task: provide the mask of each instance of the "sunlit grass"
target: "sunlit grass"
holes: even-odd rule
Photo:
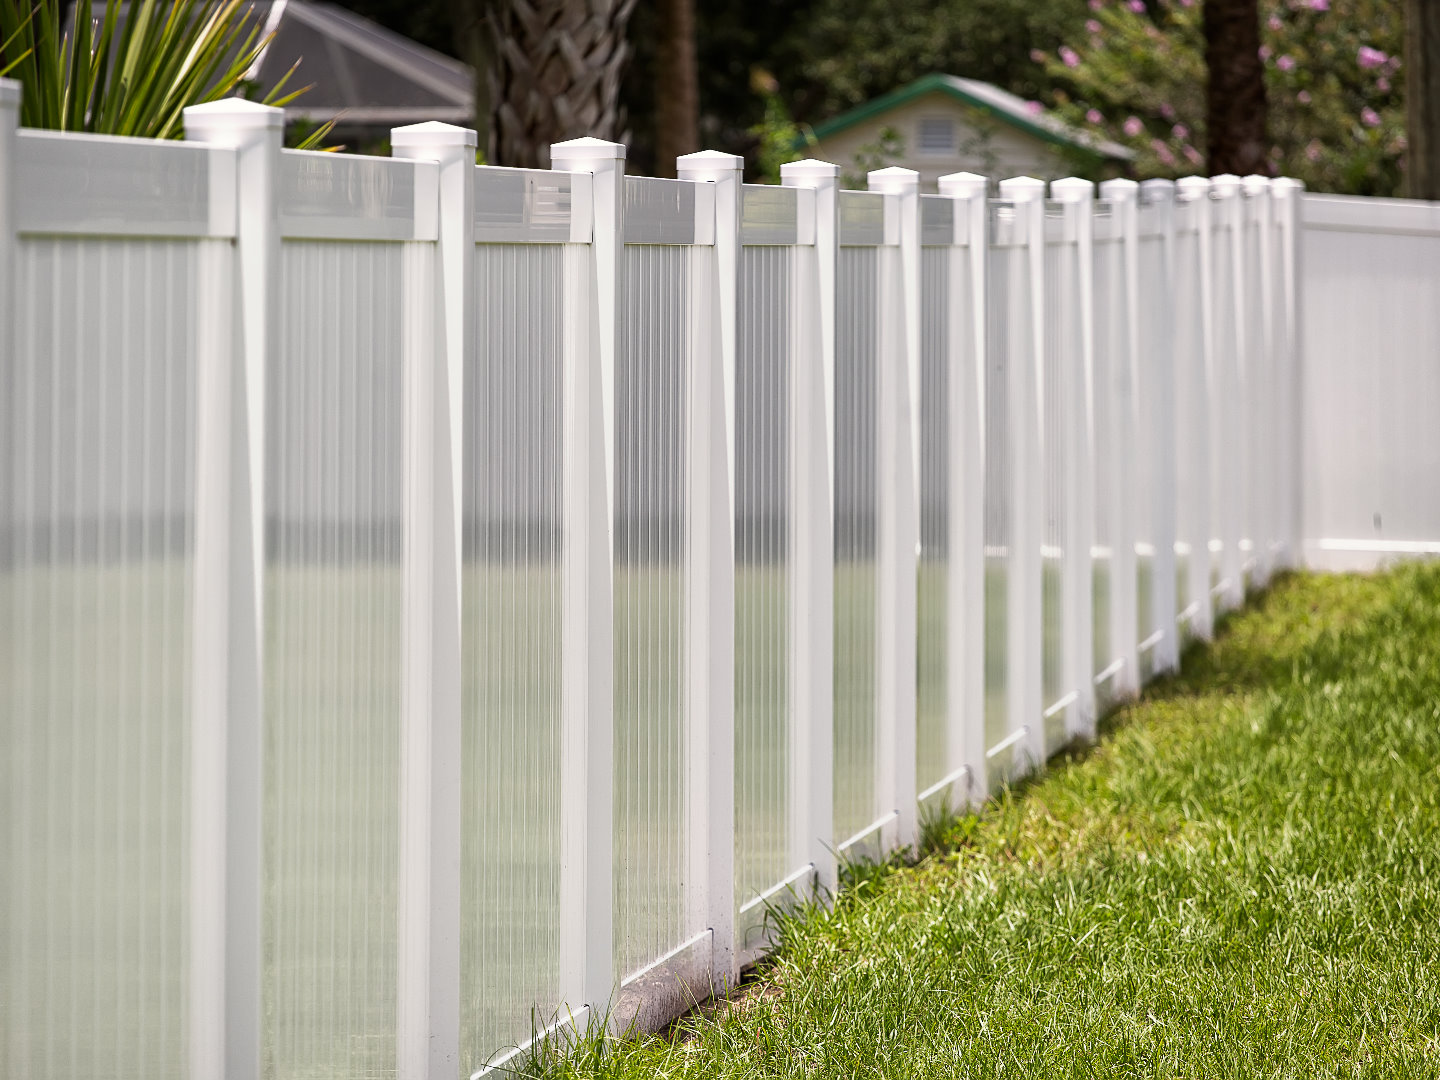
[[[1041,779],[997,797],[983,814],[932,825],[919,863],[855,871],[832,909],[811,908],[786,921],[779,953],[730,1001],[687,1018],[666,1034],[531,1059],[532,1075],[604,1077],[696,1076],[918,1077],[927,1076],[1435,1076],[1440,1068],[1440,568],[1410,568],[1371,578],[1297,577],[1282,580],[1252,609],[1228,621],[1213,649],[1191,651],[1182,676],[1153,685],[1141,702],[1110,717],[1096,746],[1055,761]]]

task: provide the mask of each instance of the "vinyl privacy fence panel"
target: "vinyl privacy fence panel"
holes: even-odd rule
[[[8,85],[0,123],[1,386],[0,735],[6,752],[4,954],[0,1050],[8,1071],[27,1076],[473,1076],[502,1068],[530,1042],[600,1025],[652,1027],[725,985],[771,944],[768,911],[835,887],[838,858],[877,857],[914,842],[921,814],[971,804],[1093,727],[1096,712],[1172,661],[1179,631],[1208,633],[1211,563],[1248,550],[1255,585],[1299,550],[1284,524],[1296,357],[1296,191],[1281,184],[1104,185],[1012,179],[989,201],[984,178],[957,174],[923,197],[913,172],[876,170],[866,192],[839,192],[835,165],[791,163],[780,188],[742,185],[740,159],[710,152],[680,159],[680,181],[624,176],[621,146],[584,139],[554,146],[550,172],[475,167],[473,133],[437,124],[396,130],[392,160],[281,151],[278,112],[233,101],[192,109],[181,145],[18,131]]]
[[[1306,195],[1299,209],[1300,327],[1305,360],[1300,390],[1303,542],[1306,560],[1327,569],[1370,568],[1388,559],[1440,552],[1440,507],[1433,478],[1440,461],[1440,436],[1433,421],[1435,403],[1440,400],[1440,376],[1433,361],[1440,352],[1440,320],[1435,299],[1440,296],[1440,212],[1432,202]]]

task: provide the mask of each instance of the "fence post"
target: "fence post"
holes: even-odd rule
[[[454,1076],[459,1069],[461,858],[461,664],[462,558],[464,377],[475,355],[474,296],[474,131],[431,122],[392,130],[393,156],[439,163],[438,243],[433,253],[420,246],[406,251],[407,259],[435,260],[430,268],[406,268],[407,276],[434,289],[406,288],[418,310],[406,311],[405,421],[404,612],[402,714],[398,1073],[403,1080]]]
[[[1251,268],[1250,301],[1258,306],[1258,340],[1252,339],[1249,352],[1252,403],[1250,408],[1251,494],[1256,566],[1254,577],[1258,586],[1267,585],[1276,561],[1279,514],[1278,510],[1281,442],[1275,392],[1278,352],[1275,276],[1276,272],[1272,182],[1268,176],[1249,175],[1242,182],[1258,234],[1256,249],[1258,264]]]
[[[1077,693],[1076,705],[1067,710],[1067,735],[1093,739],[1096,730],[1094,668],[1092,541],[1093,537],[1094,481],[1093,384],[1094,371],[1093,252],[1093,205],[1095,184],[1085,179],[1065,178],[1051,182],[1052,197],[1064,204],[1075,235],[1077,264],[1074,297],[1078,310],[1080,369],[1062,372],[1067,428],[1065,511],[1067,544],[1064,556],[1064,676],[1066,685]]]
[[[1282,177],[1273,181],[1272,188],[1278,232],[1278,249],[1276,253],[1280,310],[1277,315],[1281,327],[1277,357],[1278,369],[1276,381],[1280,427],[1279,507],[1280,517],[1278,536],[1282,544],[1281,564],[1289,569],[1299,566],[1302,560],[1301,543],[1300,497],[1302,486],[1299,413],[1300,391],[1300,349],[1298,271],[1300,207],[1304,189],[1303,181]]]
[[[1187,373],[1183,384],[1177,378],[1177,407],[1190,409],[1191,422],[1188,428],[1195,443],[1183,451],[1189,455],[1195,505],[1189,509],[1192,531],[1187,572],[1187,596],[1194,611],[1190,628],[1196,638],[1207,641],[1213,638],[1213,600],[1211,592],[1211,554],[1209,545],[1211,530],[1211,414],[1214,397],[1213,380],[1215,343],[1212,287],[1210,181],[1202,177],[1185,177],[1177,181],[1177,200],[1189,204],[1196,236],[1195,255],[1195,296],[1186,301],[1198,307],[1199,344],[1191,357],[1197,368]]]
[[[614,790],[613,675],[614,572],[615,388],[623,281],[624,145],[584,137],[551,145],[552,169],[591,175],[593,202],[591,245],[566,263],[566,293],[585,295],[593,304],[584,323],[566,327],[564,407],[569,437],[564,448],[565,577],[562,640],[562,803],[561,944],[562,985],[576,1007],[588,1007],[592,1021],[603,1015],[616,985],[613,930]]]
[[[836,279],[838,248],[839,165],[810,160],[781,165],[783,186],[814,191],[814,252],[797,251],[796,308],[804,322],[793,326],[793,490],[790,556],[793,573],[793,628],[792,739],[789,751],[792,804],[790,864],[814,866],[819,895],[833,894],[838,876],[834,822],[833,636],[834,632],[834,410]]]
[[[1175,405],[1174,354],[1174,180],[1145,180],[1140,186],[1141,200],[1156,207],[1160,217],[1162,252],[1160,294],[1161,310],[1150,315],[1157,329],[1156,340],[1145,343],[1155,351],[1144,358],[1155,380],[1155,407],[1149,420],[1152,425],[1156,481],[1152,493],[1153,534],[1155,549],[1152,580],[1152,599],[1155,623],[1162,636],[1154,648],[1154,668],[1156,672],[1176,670],[1179,658],[1176,617],[1175,536],[1176,441],[1174,425]]]
[[[1137,607],[1137,472],[1139,451],[1135,395],[1137,391],[1136,366],[1139,361],[1138,287],[1138,183],[1128,179],[1112,179],[1100,184],[1101,196],[1110,201],[1120,238],[1121,277],[1114,287],[1120,292],[1123,323],[1112,337],[1118,356],[1110,358],[1109,366],[1116,375],[1116,389],[1122,397],[1121,406],[1115,410],[1116,426],[1112,441],[1114,514],[1110,574],[1109,624],[1113,653],[1123,661],[1114,683],[1118,698],[1133,697],[1140,689]]]
[[[690,809],[690,859],[699,872],[691,874],[690,886],[712,936],[712,978],[717,994],[725,991],[738,979],[735,945],[735,747],[734,724],[735,664],[735,411],[738,334],[738,285],[743,157],[705,150],[677,158],[677,175],[684,180],[715,184],[714,288],[711,296],[700,301],[699,311],[710,314],[695,329],[719,347],[708,363],[697,363],[690,396],[692,545],[689,567],[693,583],[687,603],[690,688],[687,711],[687,793]]]
[[[1213,479],[1218,519],[1214,525],[1222,546],[1220,603],[1223,610],[1239,607],[1244,601],[1243,559],[1239,547],[1241,524],[1238,502],[1243,497],[1240,481],[1241,398],[1237,372],[1242,359],[1243,307],[1239,272],[1239,178],[1228,173],[1211,177],[1212,223],[1219,235],[1218,246],[1212,241],[1211,254],[1216,276],[1212,292],[1217,324],[1229,331],[1215,338],[1216,378],[1212,406],[1214,418],[1212,445],[1217,465]]]
[[[947,775],[966,768],[969,806],[979,807],[988,796],[988,771],[986,767],[984,659],[984,414],[987,349],[988,182],[984,176],[962,172],[940,177],[939,192],[955,201],[955,241],[965,243],[964,250],[952,249],[949,283],[949,413],[951,424],[949,487],[951,572],[948,577],[947,624],[951,630],[947,643]]]
[[[284,112],[236,98],[187,107],[183,113],[187,140],[236,150],[236,238],[234,248],[204,244],[200,269],[204,306],[197,355],[192,701],[191,952],[190,1075],[203,1080],[222,1077],[248,1080],[260,1072],[263,575],[266,368],[276,343],[279,241],[275,191]]]
[[[868,173],[868,188],[885,196],[887,215],[894,206],[899,218],[898,250],[881,248],[881,344],[877,428],[877,476],[879,491],[877,550],[879,566],[877,703],[877,809],[896,812],[896,833],[885,846],[913,847],[917,838],[916,723],[917,695],[917,608],[919,521],[919,472],[920,224],[919,173],[894,166]]]
[[[1009,700],[1008,723],[1010,736],[1024,735],[1019,745],[1028,769],[1040,769],[1046,760],[1043,715],[1042,654],[1043,630],[1043,571],[1041,546],[1044,505],[1042,418],[1045,352],[1044,181],[1027,176],[1000,181],[1002,197],[1014,203],[1017,229],[1025,248],[1029,303],[1024,310],[1030,326],[1011,328],[1013,342],[1027,342],[1023,362],[1010,364],[1009,418],[1012,427],[1013,465],[1013,514],[1009,568],[1009,615],[1007,621],[1007,647]]]

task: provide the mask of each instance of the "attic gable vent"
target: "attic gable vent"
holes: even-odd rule
[[[943,154],[953,152],[956,148],[955,125],[952,117],[942,116],[926,116],[920,118],[918,148],[922,154]]]

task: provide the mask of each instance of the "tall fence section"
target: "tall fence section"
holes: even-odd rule
[[[394,131],[392,160],[282,150],[279,111],[233,100],[188,109],[184,143],[18,130],[14,84],[0,84],[0,759],[4,766],[0,1069],[12,1077],[448,1077],[479,1075],[549,1028],[653,1026],[734,979],[769,945],[767,911],[836,887],[838,862],[914,844],[923,814],[978,803],[999,783],[1034,768],[1155,674],[1300,550],[1297,288],[1298,185],[1284,180],[1042,181],[954,175],[923,196],[912,171],[880,169],[864,192],[840,191],[836,165],[795,162],[779,187],[742,184],[739,158],[707,152],[680,159],[678,181],[624,176],[622,146],[585,139],[554,146],[551,172],[476,167],[473,133],[433,123]]]

